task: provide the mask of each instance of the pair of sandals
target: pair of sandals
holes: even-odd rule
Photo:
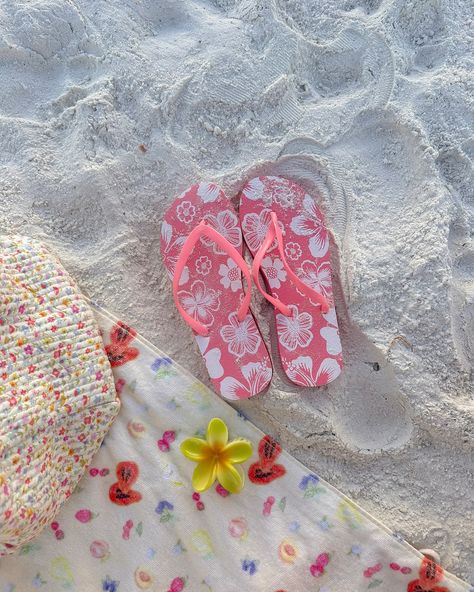
[[[260,176],[247,183],[240,194],[239,215],[221,188],[213,183],[200,183],[192,186],[175,200],[166,212],[161,230],[161,250],[165,265],[173,284],[174,299],[179,312],[193,330],[215,389],[222,397],[232,400],[244,399],[256,395],[266,389],[272,378],[271,359],[250,306],[252,277],[261,294],[274,306],[278,347],[283,369],[293,384],[305,387],[321,386],[334,380],[341,373],[342,359],[337,319],[333,301],[328,232],[322,214],[312,197],[301,187],[292,181],[280,177]],[[244,240],[253,258],[251,273],[242,255]],[[248,286],[243,290],[242,275]],[[265,288],[260,281],[260,273],[264,280]]]

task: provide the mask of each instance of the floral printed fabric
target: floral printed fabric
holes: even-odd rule
[[[96,312],[109,350],[123,409],[84,478],[55,521],[39,538],[22,549],[20,554],[0,560],[0,592],[76,591],[130,592],[149,589],[158,592],[309,592],[356,592],[374,589],[381,592],[464,592],[471,588],[423,557],[343,495],[288,455],[270,435],[265,435],[212,392],[126,326],[100,311]],[[179,452],[179,443],[191,436],[202,436],[211,417],[221,417],[229,427],[229,438],[244,437],[253,443],[254,455],[242,465],[248,479],[242,492],[234,496],[218,485],[203,493],[194,492],[190,483],[194,465]]]
[[[0,238],[0,369],[0,555],[14,552],[18,547],[34,537],[54,518],[60,506],[73,491],[119,410],[111,369],[94,316],[88,303],[57,259],[38,241],[29,238],[5,236]]]

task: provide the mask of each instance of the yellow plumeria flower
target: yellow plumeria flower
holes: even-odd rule
[[[212,486],[216,479],[227,490],[232,493],[240,492],[244,484],[244,472],[239,465],[249,458],[252,454],[252,445],[248,440],[238,439],[228,442],[228,429],[225,423],[219,418],[213,418],[209,423],[207,428],[206,439],[191,437],[182,442],[180,449],[184,456],[193,461],[198,463],[194,471],[192,479],[193,488],[198,492],[203,492]]]

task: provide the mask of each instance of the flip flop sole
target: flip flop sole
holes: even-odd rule
[[[196,244],[188,259],[180,278],[178,296],[180,302],[188,314],[208,328],[209,333],[206,337],[195,335],[198,346],[204,359],[215,390],[225,398],[233,400],[244,399],[259,393],[267,387],[271,379],[272,369],[269,355],[251,311],[242,321],[238,321],[237,314],[243,293],[241,271],[234,261],[217,244],[203,236]],[[203,220],[215,229],[241,254],[243,249],[242,235],[238,215],[220,187],[211,183],[201,183],[192,186],[176,199],[166,212],[161,229],[161,251],[168,274],[172,278],[181,249],[191,230]]]
[[[323,315],[318,304],[299,291],[291,281],[281,259],[275,241],[262,261],[261,273],[270,295],[280,300],[292,309],[292,316],[288,317],[275,310],[278,346],[283,368],[290,380],[297,385],[306,387],[319,386],[329,383],[340,375],[342,367],[342,353],[336,313],[333,302],[331,268],[329,253],[329,237],[322,214],[313,198],[301,187],[292,181],[278,177],[261,176],[251,180],[243,189],[240,196],[240,216],[244,240],[254,257],[268,232],[271,212],[276,212],[284,237],[286,258],[290,266],[299,278],[329,300],[331,307],[328,313]]]

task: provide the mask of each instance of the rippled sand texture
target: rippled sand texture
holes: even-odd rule
[[[208,384],[209,380],[190,332],[174,311],[169,284],[159,257],[160,219],[171,199],[195,180],[217,180],[233,197],[249,177],[262,173],[286,175],[321,191],[323,208],[334,233],[333,252],[341,330],[347,366],[344,375],[326,389],[297,390],[285,380],[275,356],[276,375],[270,392],[240,406],[258,426],[278,437],[293,454],[418,547],[433,547],[440,552],[444,566],[465,579],[473,578],[472,490],[474,319],[474,191],[472,119],[473,84],[472,59],[473,11],[468,2],[433,0],[120,0],[50,0],[0,1],[0,215],[3,229],[47,239],[88,293],[134,325]],[[256,298],[261,324],[273,340],[273,312]]]

